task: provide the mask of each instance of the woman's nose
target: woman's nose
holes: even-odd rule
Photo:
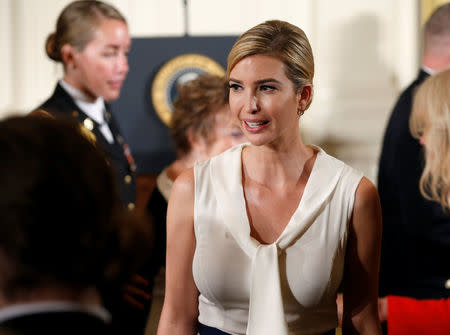
[[[126,55],[122,55],[119,59],[118,62],[117,67],[118,65],[118,71],[121,73],[128,73],[129,69],[128,60]]]
[[[246,96],[245,111],[250,114],[254,114],[258,112],[258,106],[257,97],[254,95],[256,94],[248,94],[247,98]]]

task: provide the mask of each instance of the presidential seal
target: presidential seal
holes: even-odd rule
[[[199,54],[185,54],[176,57],[165,63],[157,73],[152,84],[151,94],[153,105],[158,116],[166,125],[170,126],[172,112],[173,110],[173,101],[177,95],[177,86],[196,78],[198,75],[206,72],[214,75],[223,76],[225,72],[221,65],[209,57]]]

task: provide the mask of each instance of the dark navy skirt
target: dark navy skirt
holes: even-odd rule
[[[199,324],[199,333],[197,334],[204,335],[231,335],[216,328],[214,328],[201,324]],[[333,329],[323,334],[324,335],[335,335],[335,330]]]
[[[229,335],[229,333],[224,332],[216,328],[211,327],[204,325],[200,323],[199,326],[199,330],[198,334],[201,335]]]

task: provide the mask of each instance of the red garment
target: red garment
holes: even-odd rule
[[[387,327],[388,335],[450,335],[450,299],[420,300],[405,297],[395,296],[387,296],[387,311],[388,315],[387,320]]]

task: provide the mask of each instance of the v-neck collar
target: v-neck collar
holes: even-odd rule
[[[277,245],[280,249],[285,249],[307,230],[314,221],[315,216],[335,188],[343,169],[343,163],[326,154],[326,152],[317,146],[313,146],[318,152],[312,169],[301,198],[297,207],[286,226],[278,238],[271,244],[262,244],[250,235],[250,225],[242,181],[242,151],[245,146],[250,145],[246,143],[233,148],[227,153],[231,155],[226,164],[218,164],[219,156],[212,160],[211,165],[213,176],[212,180],[218,201],[222,204],[222,214],[224,218],[224,222],[237,242],[248,255],[252,257],[260,245]]]
[[[302,200],[309,190],[309,186],[311,178],[315,177],[316,164],[319,159],[319,156],[321,156],[321,149],[319,148],[313,147],[313,150],[317,151],[317,153],[309,176],[307,180],[300,199],[295,209],[288,222],[280,234],[274,242],[270,243],[263,243],[259,241],[255,238],[250,235],[250,238],[254,240],[258,245],[269,245],[276,244],[282,238],[285,231],[289,230],[289,226],[291,225],[291,222],[295,221],[297,215],[300,211],[302,204]],[[249,227],[251,227],[250,222],[250,214],[248,211],[247,202],[245,196],[244,186],[243,169],[243,156],[244,148],[249,145],[244,144],[241,148],[240,167],[240,172],[241,178],[240,182],[241,190],[242,195],[241,200],[244,204],[245,209],[244,215],[246,220],[245,220]]]

